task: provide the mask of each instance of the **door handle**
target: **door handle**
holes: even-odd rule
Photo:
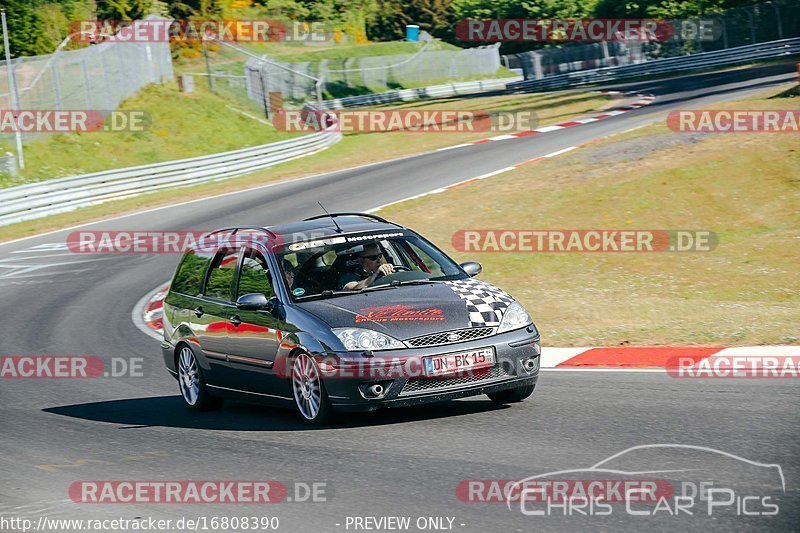
[[[229,320],[234,326],[238,327],[242,322],[241,318],[237,315],[233,315]]]
[[[198,318],[202,317],[202,316],[204,313],[202,306],[198,306],[197,308],[193,309],[193,311]]]

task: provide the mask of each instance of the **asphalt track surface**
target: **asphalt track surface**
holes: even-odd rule
[[[543,371],[533,399],[510,407],[498,407],[482,397],[425,407],[349,417],[332,429],[307,430],[292,412],[229,402],[222,411],[195,416],[181,407],[176,384],[164,369],[157,342],[142,333],[131,321],[131,309],[143,295],[171,276],[177,256],[78,256],[59,248],[67,233],[60,232],[0,246],[0,355],[96,355],[105,358],[143,358],[143,377],[55,380],[4,379],[0,384],[0,517],[103,518],[229,516],[278,516],[281,531],[354,531],[346,517],[410,516],[412,532],[418,517],[451,517],[456,531],[613,530],[797,530],[800,519],[800,392],[796,379],[686,380],[653,373]],[[664,118],[666,112],[743,96],[792,79],[795,67],[789,64],[606,87],[655,94],[654,104],[616,117],[542,135],[482,144],[416,156],[185,204],[94,224],[85,229],[198,230],[237,224],[271,224],[318,214],[317,199],[332,211],[364,210]],[[633,446],[666,443],[706,446],[756,462],[779,465],[785,478],[785,492],[750,463],[696,450],[661,448],[638,450],[620,470],[683,470],[678,479],[714,479],[718,487],[737,486],[737,496],[770,494],[780,507],[777,516],[738,517],[734,507],[717,509],[710,518],[698,507],[693,515],[632,516],[618,506],[610,516],[567,516],[555,509],[550,516],[527,516],[512,504],[461,502],[454,489],[464,479],[515,480],[548,472],[588,467]],[[93,505],[72,503],[67,488],[76,480],[278,480],[285,483],[326,481],[327,502],[265,505]],[[591,472],[581,479],[608,478]]]

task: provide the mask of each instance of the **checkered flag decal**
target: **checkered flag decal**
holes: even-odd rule
[[[468,279],[444,282],[466,303],[471,327],[498,327],[508,305],[515,300],[507,293],[491,285],[476,279]]]

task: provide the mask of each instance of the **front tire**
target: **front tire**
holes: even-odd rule
[[[294,358],[291,373],[291,383],[296,409],[304,423],[314,426],[325,426],[329,421],[333,411],[320,376],[319,370],[314,360],[310,355],[303,353]]]
[[[206,411],[220,408],[222,404],[222,399],[217,397],[211,396],[207,390],[206,383],[196,357],[192,349],[189,346],[183,345],[180,350],[177,357],[178,375],[178,381],[181,397],[185,405],[192,411]]]
[[[535,388],[535,385],[528,385],[486,394],[494,403],[503,404],[516,403],[522,401],[530,396],[533,392]]]

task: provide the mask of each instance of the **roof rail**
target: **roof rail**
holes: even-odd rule
[[[228,231],[231,231],[231,235],[235,235],[239,230],[255,230],[262,231],[270,235],[275,238],[277,238],[277,236],[274,232],[267,228],[260,226],[252,226],[249,225],[245,226],[238,226],[222,228],[212,231],[206,234],[204,238],[220,233]]]
[[[403,227],[396,223],[388,221],[385,219],[379,216],[367,213],[353,212],[339,212],[335,213],[330,213],[322,214],[311,217],[304,219],[304,221],[308,221],[325,218],[329,218],[350,216],[354,216],[372,219],[379,222],[390,224],[400,227]]]

